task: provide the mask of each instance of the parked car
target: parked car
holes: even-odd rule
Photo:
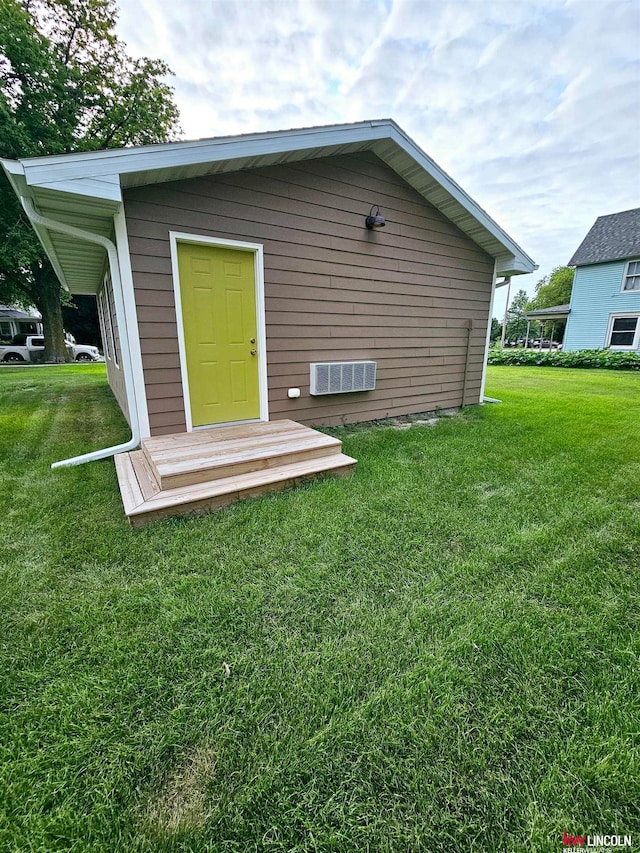
[[[78,344],[72,334],[65,332],[65,344],[71,351],[75,361],[103,361],[104,359],[97,346],[82,344]]]
[[[549,340],[543,338],[541,343],[539,339],[533,339],[528,342],[528,348],[533,349],[551,349],[558,350],[562,348],[562,344],[554,341],[553,343]]]
[[[12,343],[8,345],[0,347],[0,361],[18,363],[22,362],[33,363],[42,362],[44,354],[44,337],[31,335],[19,334],[14,336]],[[72,335],[66,335],[65,344],[74,360],[80,362],[98,361],[103,358],[96,346],[77,344]]]

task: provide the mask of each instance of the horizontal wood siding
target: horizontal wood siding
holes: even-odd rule
[[[338,424],[461,405],[466,372],[466,403],[478,403],[493,271],[493,260],[375,156],[363,153],[125,190],[125,206],[152,435],[185,430],[169,240],[169,230],[264,244],[264,260],[270,419],[289,418],[308,424]],[[315,361],[365,360],[376,360],[378,367],[376,391],[312,398],[309,393],[309,364]],[[379,205],[388,225],[371,233],[363,225],[372,204]],[[287,399],[290,386],[302,389],[299,400]]]

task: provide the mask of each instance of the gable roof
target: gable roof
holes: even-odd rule
[[[490,255],[496,259],[496,272],[506,275],[529,273],[538,267],[520,247],[482,208],[390,119],[374,121],[126,148],[33,158],[17,161],[2,160],[2,164],[17,194],[32,201],[40,214],[109,237],[113,230],[113,216],[122,206],[122,189],[138,186],[356,152],[370,151],[375,154]],[[104,263],[104,249],[32,223],[62,282],[73,292],[95,293],[99,287]]]
[[[569,266],[585,265],[625,259],[632,257],[640,256],[640,207],[626,211],[599,217],[589,231],[569,262]]]

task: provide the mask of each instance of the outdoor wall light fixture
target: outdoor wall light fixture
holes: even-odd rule
[[[373,204],[369,214],[365,220],[366,228],[371,230],[383,227],[386,225],[385,218],[381,215],[379,206]],[[373,212],[375,207],[375,215]]]

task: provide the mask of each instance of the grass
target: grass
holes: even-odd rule
[[[638,579],[640,541],[639,376],[625,373],[501,367],[489,370],[488,394],[504,400],[425,427],[337,431],[360,464],[352,480],[329,480],[234,506],[208,517],[174,519],[132,532],[123,518],[112,462],[50,472],[50,462],[126,438],[127,431],[106,389],[103,366],[0,369],[0,440],[3,512],[0,533],[0,849],[14,851],[389,851],[558,851],[567,833],[638,833],[640,789]]]

